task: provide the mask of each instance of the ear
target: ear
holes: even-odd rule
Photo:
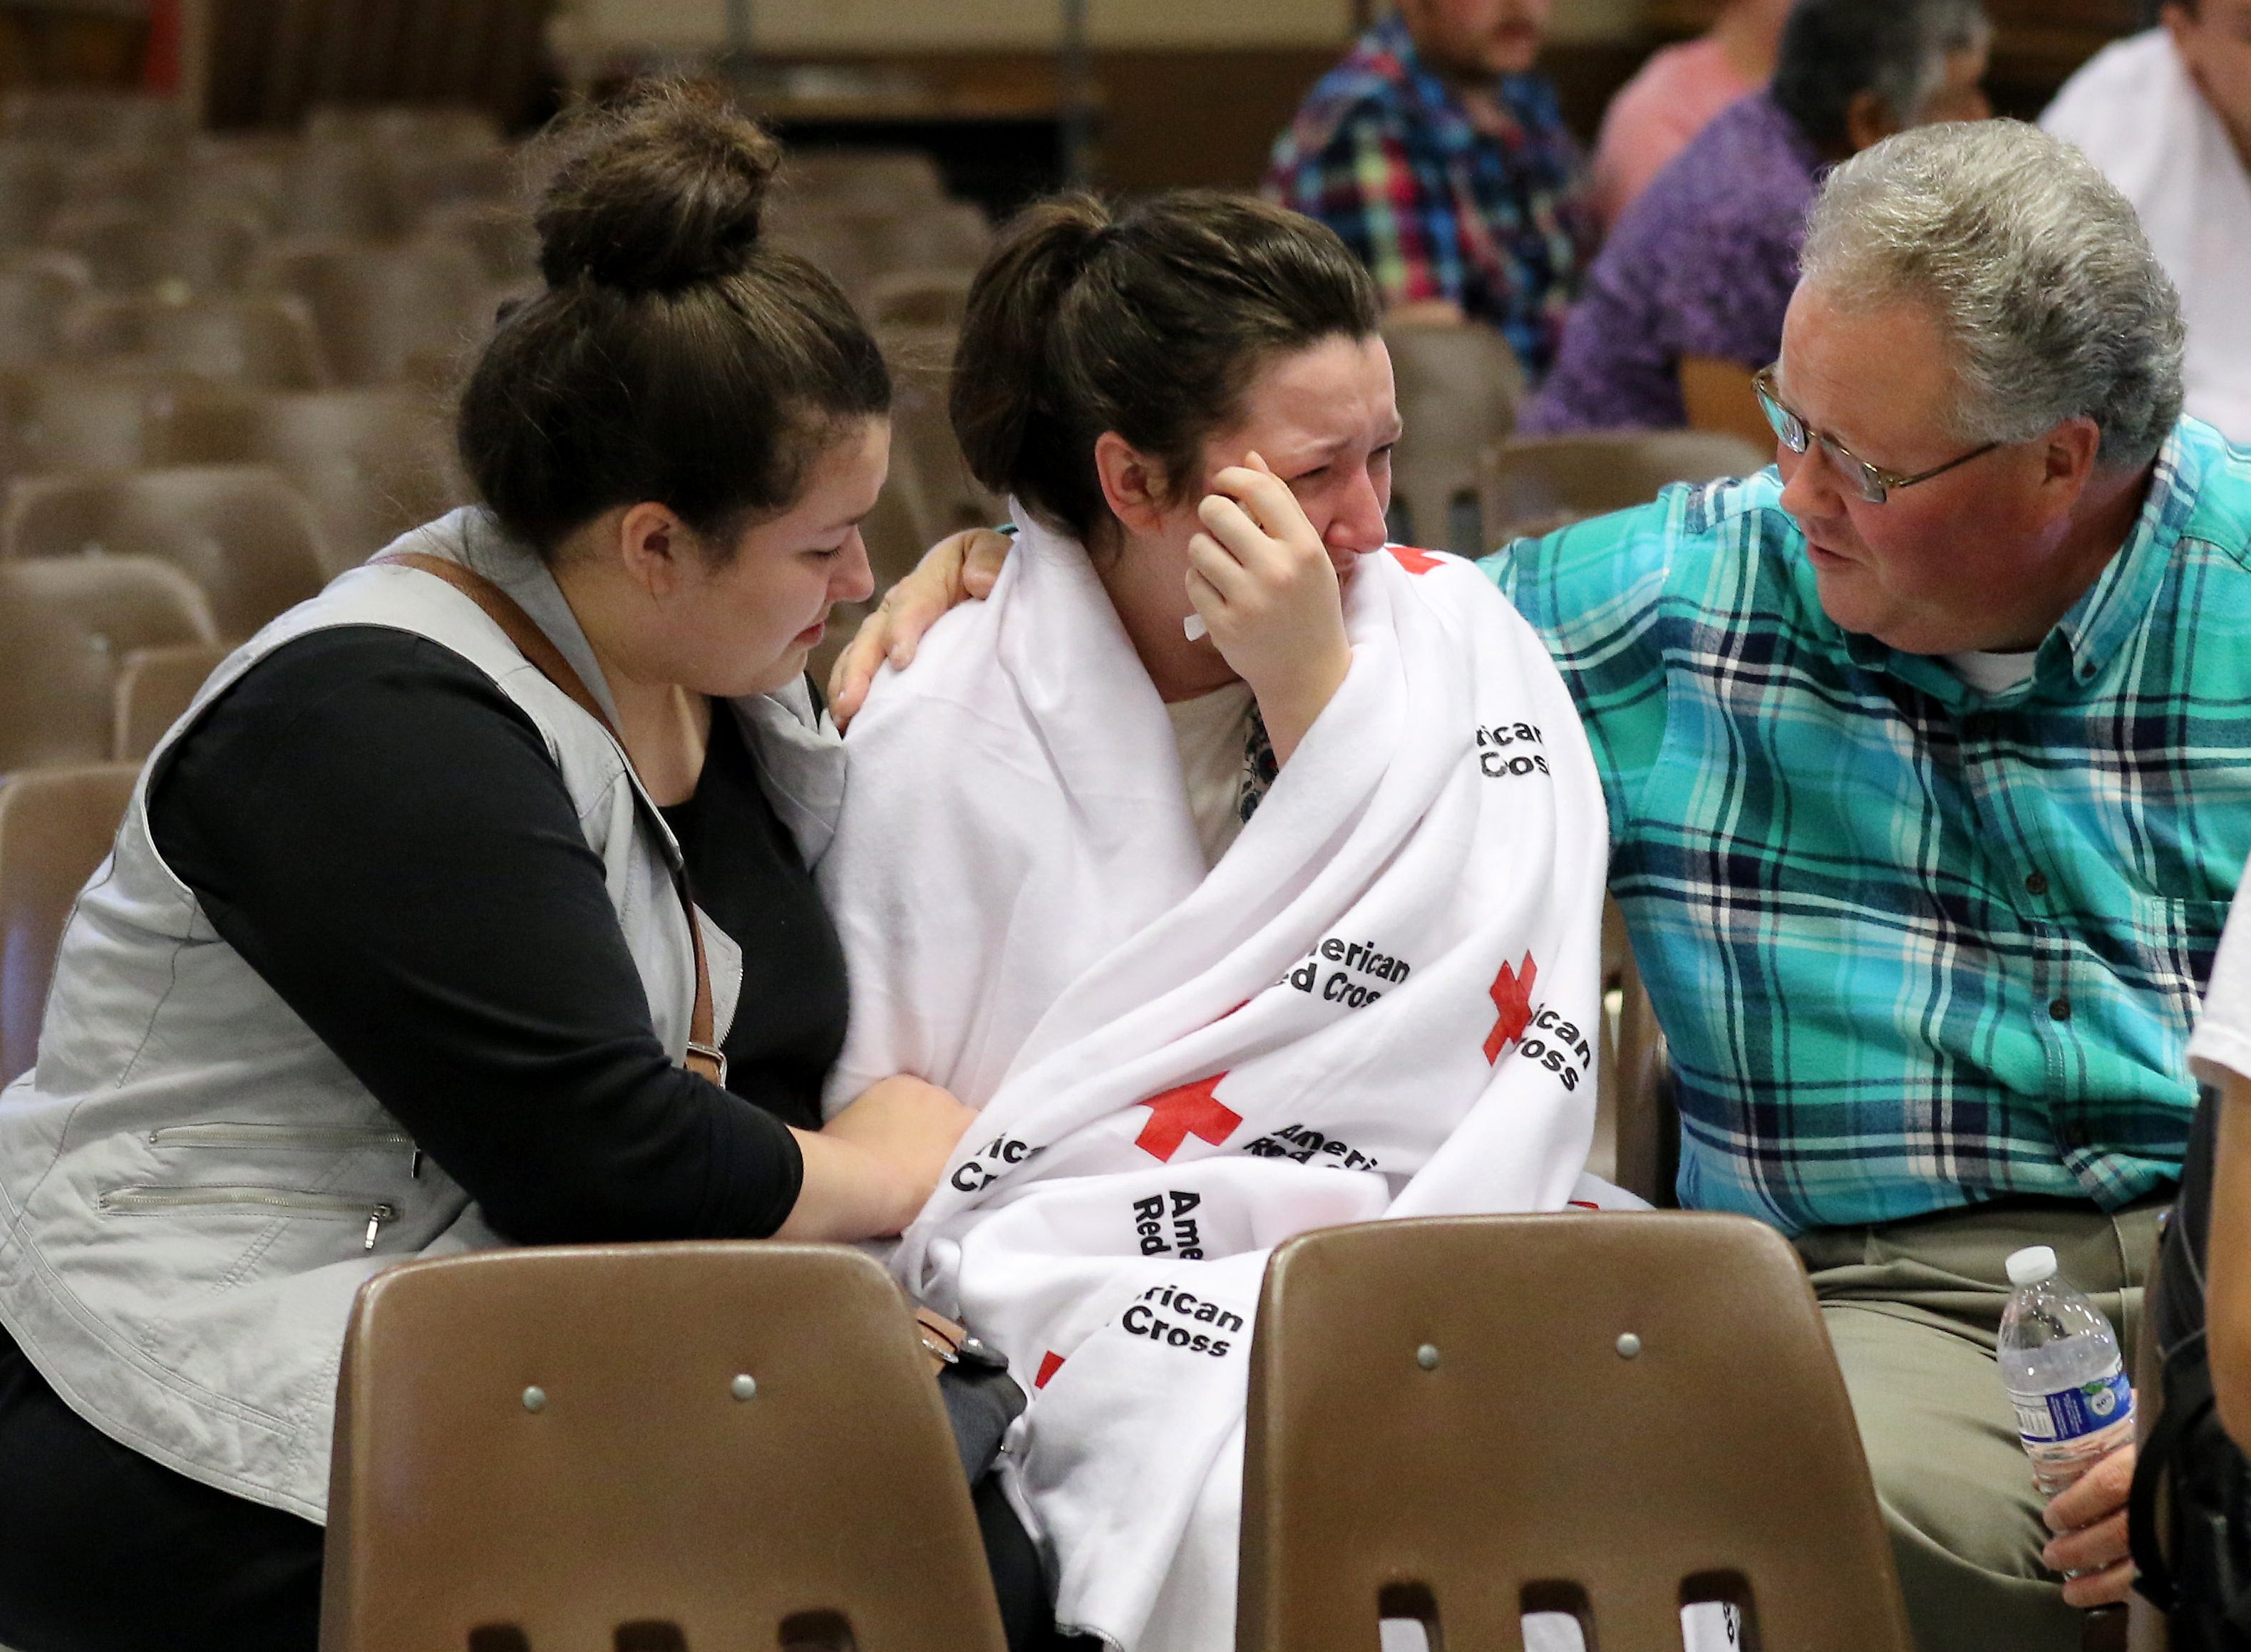
[[[1847,142],[1855,154],[1903,129],[1883,97],[1870,88],[1854,93],[1846,108],[1845,125]]]
[[[2043,457],[2042,492],[2051,494],[2064,510],[2072,508],[2094,476],[2098,465],[2101,439],[2100,428],[2092,418],[2079,416],[2064,420],[2047,437]]]
[[[673,512],[661,504],[646,501],[627,508],[618,519],[617,544],[620,564],[629,582],[660,601],[673,594],[682,580],[685,559],[699,553],[694,533]]]
[[[2189,7],[2180,3],[2166,3],[2161,7],[2158,15],[2159,21],[2171,38],[2177,50],[2185,52],[2189,45],[2189,38],[2195,29],[2197,18]]]
[[[1093,455],[1106,503],[1127,531],[1146,536],[1160,531],[1162,516],[1170,501],[1168,479],[1161,464],[1139,451],[1115,432],[1105,432],[1097,439]]]

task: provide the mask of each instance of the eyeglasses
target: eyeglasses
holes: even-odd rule
[[[1888,470],[1860,459],[1832,437],[1815,430],[1779,400],[1773,388],[1773,366],[1754,374],[1753,386],[1762,410],[1778,440],[1791,453],[1803,455],[1818,440],[1866,502],[1886,503],[1889,491],[1931,480],[2005,445],[1992,441],[1934,467],[1912,475]]]

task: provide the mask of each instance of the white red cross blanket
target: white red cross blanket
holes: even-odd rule
[[[1037,528],[1025,530],[990,601],[959,607],[929,634],[911,671],[883,676],[851,729],[843,815],[820,875],[847,950],[852,1014],[830,1107],[892,1072],[919,1074],[984,1111],[893,1260],[908,1289],[1004,1351],[1035,1397],[1009,1441],[1005,1483],[1055,1571],[1062,1622],[1131,1652],[1212,1652],[1232,1642],[1246,1354],[1264,1264],[1274,1244],[1312,1227],[1387,1217],[1638,1202],[1581,1176],[1592,1135],[1607,814],[1573,704],[1541,640],[1482,574],[1464,560],[1398,548],[1361,558],[1346,587],[1351,670],[1233,847],[1207,875],[1167,714],[1082,549]]]

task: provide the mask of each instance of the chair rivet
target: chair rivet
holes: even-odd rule
[[[1642,1341],[1637,1334],[1626,1331],[1618,1337],[1615,1344],[1617,1352],[1621,1358],[1630,1359],[1636,1358],[1642,1350]]]
[[[1418,1365],[1426,1372],[1434,1371],[1439,1364],[1439,1352],[1434,1344],[1426,1344],[1418,1347],[1416,1357]]]
[[[522,1404],[527,1412],[537,1413],[544,1409],[547,1403],[547,1397],[544,1389],[537,1386],[525,1387],[522,1396]]]
[[[757,1383],[753,1377],[746,1373],[734,1375],[730,1385],[730,1392],[737,1401],[747,1401],[754,1398],[757,1393]]]

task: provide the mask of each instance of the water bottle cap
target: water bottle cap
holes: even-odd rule
[[[2005,1265],[2007,1275],[2012,1286],[2023,1287],[2052,1278],[2058,1271],[2057,1258],[2053,1248],[2047,1246],[2033,1246],[2016,1251],[2008,1257]]]

